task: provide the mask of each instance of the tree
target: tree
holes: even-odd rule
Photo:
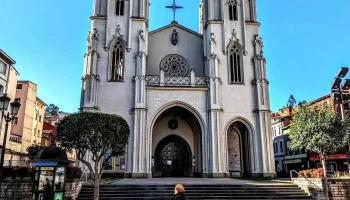
[[[33,144],[30,146],[26,148],[28,149],[26,149],[28,153],[27,155],[29,160],[31,161],[34,160],[37,155],[40,151],[46,147],[46,146],[41,145],[37,144]]]
[[[348,119],[342,119],[331,107],[326,105],[311,107],[307,104],[303,104],[294,116],[291,124],[290,131],[288,135],[291,141],[290,146],[290,150],[304,149],[310,152],[316,152],[319,156],[322,163],[323,170],[326,183],[325,192],[327,199],[328,197],[328,193],[326,163],[326,156],[330,154],[334,153],[341,148],[346,144],[347,136],[350,130],[350,124]]]
[[[308,102],[304,100],[300,102],[299,101],[298,106],[300,106],[308,103]]]
[[[104,167],[111,157],[125,155],[125,149],[130,133],[129,127],[126,121],[121,117],[116,115],[90,112],[82,112],[66,116],[57,127],[57,138],[60,142],[62,147],[69,151],[75,150],[78,159],[88,167],[94,181],[94,200],[98,200],[99,196],[99,184]],[[84,155],[91,151],[93,163],[86,159]]]
[[[53,116],[57,116],[59,112],[59,107],[54,104],[49,104],[45,110],[45,112],[49,113]]]

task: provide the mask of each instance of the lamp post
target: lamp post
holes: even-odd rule
[[[5,94],[1,97],[0,98],[0,109],[2,116],[5,120],[6,124],[5,125],[5,130],[3,140],[3,144],[1,150],[0,170],[0,195],[2,191],[1,187],[2,183],[4,159],[6,147],[7,137],[8,128],[9,124],[15,117],[18,113],[19,109],[21,105],[18,101],[15,101],[11,103],[10,102],[11,99]],[[10,112],[5,113],[7,110],[10,103],[11,108]]]
[[[341,67],[334,80],[331,85],[331,88],[332,98],[334,102],[339,103],[340,107],[340,110],[342,119],[346,118],[345,117],[344,110],[344,104],[350,102],[350,79],[345,79],[344,83],[343,80],[344,76],[345,77],[349,70],[349,68],[345,67]],[[348,144],[348,156],[347,160],[348,164],[348,170],[350,174],[350,137],[349,135]]]

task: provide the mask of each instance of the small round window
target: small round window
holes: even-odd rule
[[[172,130],[174,130],[178,128],[178,121],[175,119],[173,119],[168,122],[168,127]]]

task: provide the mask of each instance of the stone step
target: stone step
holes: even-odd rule
[[[242,185],[211,185],[207,184],[197,185],[185,185],[184,183],[184,187],[189,188],[195,188],[210,187],[210,188],[214,187],[218,187],[223,188],[221,187],[234,188],[243,188],[241,187],[248,188],[257,188],[255,187],[264,188],[284,188],[282,187],[291,188],[298,188],[298,186],[294,185],[285,184],[285,185]],[[136,188],[174,188],[175,185],[100,185],[100,188],[131,188],[129,187]],[[84,188],[94,188],[94,186],[92,185],[85,185]]]
[[[265,199],[270,200],[274,199],[283,200],[287,199],[290,200],[312,200],[312,198],[308,196],[304,196],[292,197],[294,196],[284,197],[282,198],[279,196],[268,197],[264,196],[251,196],[247,197],[235,196],[215,196],[207,197],[203,198],[203,196],[192,196],[191,195],[190,200],[194,200],[217,199],[223,199],[240,200],[244,200],[261,199]],[[114,197],[108,197],[106,198],[100,197],[99,200],[125,200],[123,199],[132,200],[149,199],[156,200],[173,199],[173,196],[168,196],[164,197],[118,197],[112,198]],[[80,197],[76,200],[91,200],[92,198],[93,197],[89,197],[81,198]]]
[[[215,187],[201,188],[191,188],[185,187],[186,191],[192,191],[196,190],[198,191],[217,190],[235,190],[240,191],[238,190],[254,191],[258,191],[262,190],[267,191],[297,191],[301,189],[299,188],[219,188]],[[117,188],[100,188],[100,191],[129,191],[133,190],[144,191],[157,191],[161,190],[166,191],[172,191],[175,189],[173,188],[165,188],[167,189],[159,188],[119,188],[115,187]],[[82,188],[82,191],[88,191],[93,190],[93,188]]]
[[[304,193],[294,194],[262,194],[256,195],[248,194],[238,194],[230,193],[232,194],[222,193],[203,194],[195,193],[186,193],[186,196],[190,197],[195,196],[207,196],[205,197],[212,196],[218,197],[223,196],[234,196],[247,197],[258,196],[271,197],[278,196],[282,198],[287,197],[293,196],[294,197],[303,197],[308,196]],[[115,198],[116,197],[122,198],[123,197],[156,197],[173,196],[173,194],[151,193],[149,194],[102,194],[98,195],[102,198],[107,197]],[[91,197],[92,195],[93,194],[85,195],[83,194],[79,196],[82,197]]]
[[[234,200],[239,199],[289,199],[287,200],[296,199],[313,199],[309,196],[298,187],[294,185],[281,184],[279,185],[184,185],[186,191],[186,195],[191,199],[230,199]],[[174,185],[104,185],[100,187],[100,200],[127,199],[172,199],[173,197]],[[91,200],[93,195],[93,186],[84,186],[81,191],[77,200]]]
[[[250,191],[242,190],[238,191],[232,190],[223,190],[217,191],[219,190],[198,191],[193,190],[195,191],[186,190],[186,193],[197,194],[220,193],[225,193],[240,194],[245,193],[254,194],[277,194],[275,193],[282,194],[297,194],[301,193],[305,194],[304,192],[300,190],[292,191],[272,191],[274,192],[268,191]],[[131,191],[100,191],[100,194],[157,194],[155,193],[165,194],[169,193],[171,194],[174,192],[172,191],[141,191],[133,190]],[[93,194],[93,190],[89,191],[83,191],[79,193],[81,194]]]

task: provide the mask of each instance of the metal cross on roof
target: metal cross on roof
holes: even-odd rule
[[[166,6],[166,8],[169,8],[173,10],[173,22],[176,22],[176,11],[177,9],[181,9],[184,7],[180,6],[177,6],[175,1],[177,0],[173,0],[173,4],[170,6]]]

